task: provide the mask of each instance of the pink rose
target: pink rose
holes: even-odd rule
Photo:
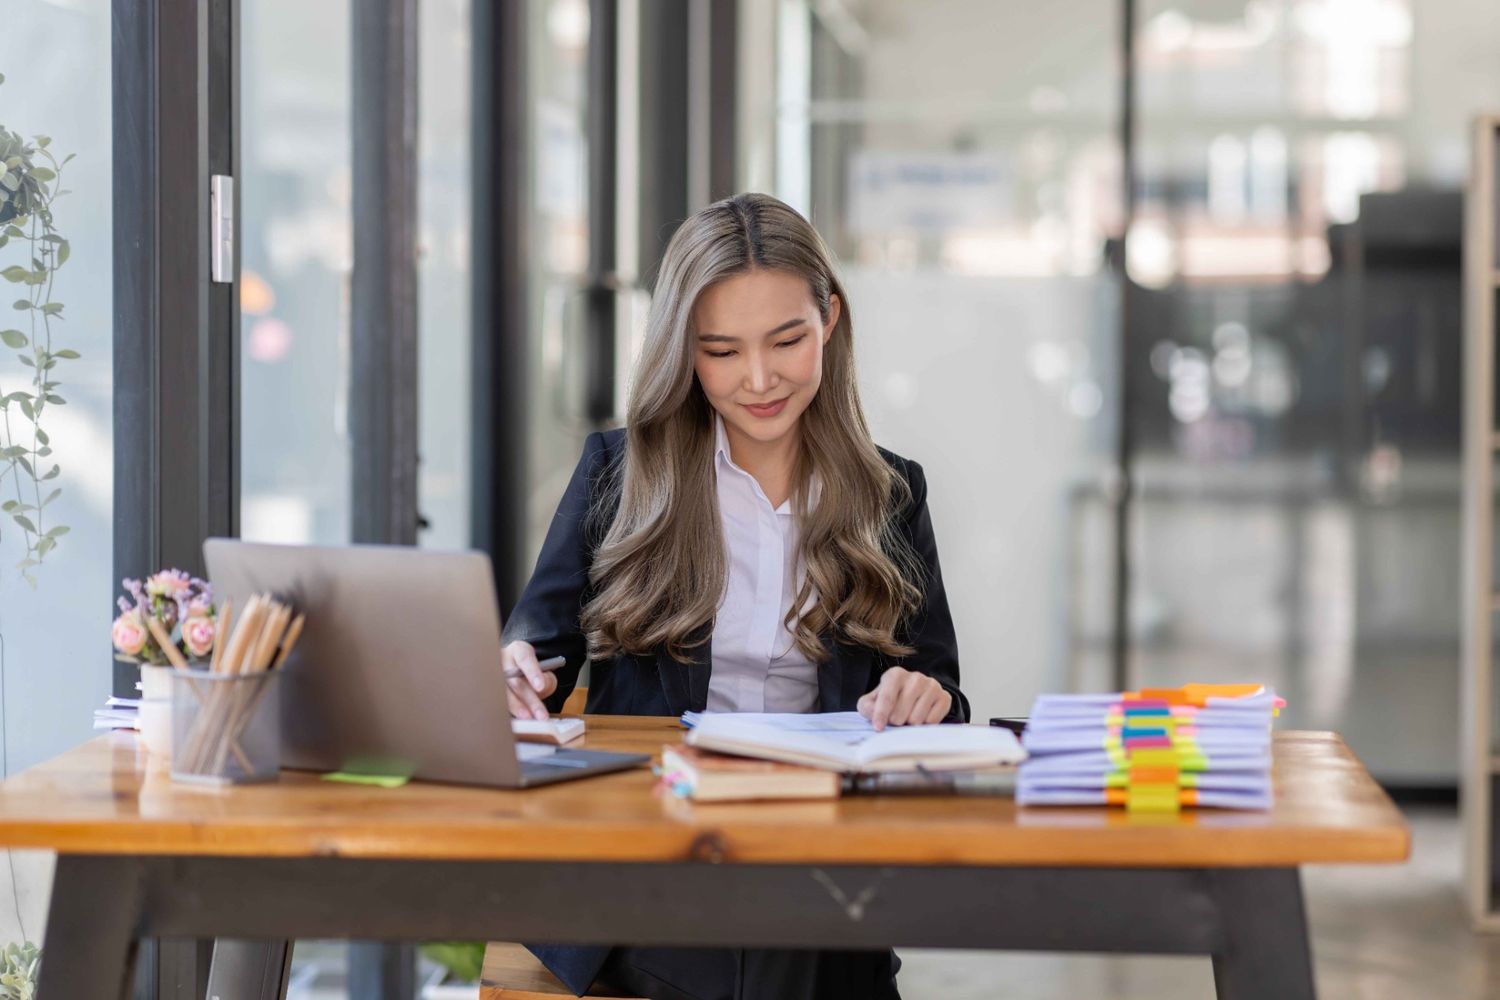
[[[147,643],[148,633],[138,611],[132,610],[120,615],[113,623],[111,635],[114,647],[125,656],[139,656]]]
[[[188,653],[192,657],[201,659],[209,655],[213,650],[216,633],[216,625],[213,619],[203,615],[196,615],[186,619],[181,626],[182,639]]]

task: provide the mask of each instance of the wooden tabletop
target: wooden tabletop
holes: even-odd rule
[[[523,791],[501,791],[414,782],[393,790],[328,783],[309,773],[287,772],[275,783],[221,790],[173,783],[164,769],[139,751],[133,734],[105,735],[0,783],[0,846],[42,848],[71,853],[570,861],[712,861],[766,863],[1179,867],[1286,866],[1312,862],[1398,862],[1409,854],[1409,831],[1396,808],[1336,734],[1287,731],[1275,735],[1276,805],[1267,813],[1190,810],[1169,817],[1102,808],[1018,808],[1009,797],[868,797],[819,802],[696,805],[654,793],[655,778],[645,768]],[[672,718],[588,717],[588,748],[656,752],[683,732]]]

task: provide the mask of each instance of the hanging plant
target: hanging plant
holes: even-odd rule
[[[29,384],[17,389],[0,370],[0,516],[0,525],[20,533],[26,549],[16,568],[32,587],[37,586],[32,569],[40,564],[70,529],[53,518],[49,510],[63,492],[54,482],[62,471],[51,458],[53,453],[44,418],[49,407],[65,405],[56,371],[60,362],[79,358],[77,350],[55,347],[54,336],[64,319],[64,304],[53,297],[56,272],[69,261],[70,245],[54,226],[53,202],[69,192],[61,188],[62,173],[72,154],[59,161],[49,149],[51,138],[39,134],[30,141],[0,124],[0,264],[13,260],[0,274],[19,294],[8,311],[0,304],[0,321],[0,344],[13,351]]]

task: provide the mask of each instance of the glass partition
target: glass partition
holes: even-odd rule
[[[1120,228],[1116,4],[1093,0],[1016,7],[972,0],[917,4],[872,0],[851,13],[831,5],[783,2],[777,26],[776,192],[809,215],[840,259],[853,321],[863,398],[878,442],[923,464],[971,702],[984,714],[1024,714],[1036,692],[1078,685],[1082,676],[1107,676],[1111,517],[1093,499],[1112,460],[1119,288],[1105,260],[1106,239]]]
[[[1378,776],[1403,784],[1452,783],[1459,630],[1460,252],[1469,119],[1500,104],[1500,25],[1489,5],[1453,0],[1297,0],[1196,7],[1149,0],[1139,5],[1139,213],[1130,236],[1131,275],[1139,287],[1127,372],[1137,397],[1132,639],[1136,680],[1153,684],[1253,678],[1274,682],[1289,698],[1286,726],[1338,729]]]

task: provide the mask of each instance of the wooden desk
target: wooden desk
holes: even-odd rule
[[[288,771],[277,784],[220,791],[172,784],[164,771],[144,769],[132,736],[106,736],[0,783],[0,845],[59,851],[47,937],[49,953],[90,958],[43,965],[42,998],[125,994],[135,942],[142,938],[262,938],[463,939],[852,948],[890,945],[1211,954],[1221,997],[1312,998],[1313,989],[1298,866],[1311,862],[1399,863],[1409,852],[1409,832],[1398,812],[1336,735],[1323,733],[1280,733],[1275,740],[1276,807],[1267,814],[1191,811],[1147,818],[1105,809],[1020,809],[1008,798],[857,798],[833,802],[700,806],[657,797],[645,769],[514,793],[416,783],[394,791],[339,785]],[[590,717],[589,748],[655,751],[681,733],[673,720]]]

